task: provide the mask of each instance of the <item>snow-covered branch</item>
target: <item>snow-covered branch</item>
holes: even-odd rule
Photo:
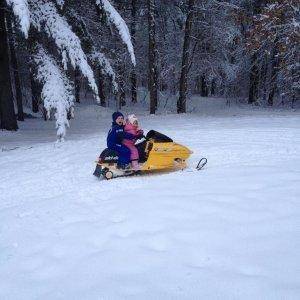
[[[55,0],[58,6],[62,9],[65,3],[65,0]]]
[[[134,50],[131,39],[131,36],[128,28],[125,22],[121,16],[111,4],[108,0],[96,0],[96,4],[102,7],[106,13],[110,22],[112,22],[116,27],[120,35],[122,40],[125,44],[126,45],[131,58],[133,65],[136,65],[136,61],[135,57]]]
[[[30,13],[28,8],[28,4],[27,0],[6,0],[7,4],[12,6],[12,7],[15,17],[16,15],[19,19],[20,24],[22,32],[23,32],[26,38],[28,37],[28,33],[30,25]]]
[[[67,117],[68,112],[73,105],[74,101],[74,97],[72,92],[73,88],[72,85],[63,71],[56,62],[54,58],[49,55],[43,48],[41,45],[39,45],[36,53],[33,58],[37,66],[37,80],[43,84],[42,93],[42,97],[44,106],[49,116],[51,109],[55,110],[56,125],[57,129],[57,133],[59,140],[63,140],[66,132],[66,128],[69,124]]]
[[[106,58],[104,54],[98,51],[94,50],[89,56],[90,60],[96,65],[100,66],[104,73],[108,75],[110,78],[112,82],[114,91],[117,92],[118,90],[118,85],[116,81],[116,76],[115,74],[108,58]]]
[[[31,0],[32,24],[39,30],[43,29],[49,37],[53,38],[62,55],[62,60],[65,70],[67,67],[68,57],[73,67],[73,68],[78,67],[87,79],[91,88],[94,92],[97,101],[99,101],[98,94],[98,90],[92,69],[88,63],[87,58],[81,47],[80,39],[78,37],[72,30],[65,18],[60,15],[57,11],[54,4],[50,2],[46,2],[42,0]]]

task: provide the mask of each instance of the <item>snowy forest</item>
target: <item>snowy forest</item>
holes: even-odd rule
[[[44,119],[56,118],[58,136],[64,137],[68,119],[73,118],[74,106],[90,95],[101,106],[118,108],[141,101],[140,97],[147,97],[150,114],[155,114],[160,103],[160,96],[168,94],[177,113],[185,113],[190,95],[198,95],[202,97],[216,96],[238,98],[250,105],[264,106],[283,105],[294,106],[299,97],[300,47],[299,2],[295,0],[236,0],[230,1],[172,0],[124,0],[120,1],[104,0],[77,1],[67,0],[0,0],[0,109],[1,129],[18,130],[18,123],[27,119],[29,109],[34,113],[40,113]],[[138,90],[146,91],[142,96]]]
[[[68,300],[72,299],[183,300],[199,299],[216,300],[300,300],[300,60],[300,0],[0,0],[0,300]]]

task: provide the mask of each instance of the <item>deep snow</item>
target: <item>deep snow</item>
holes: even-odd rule
[[[212,112],[208,114],[140,116],[144,129],[158,129],[195,151],[189,162],[190,168],[184,171],[118,179],[110,181],[100,181],[92,176],[94,161],[105,144],[105,135],[110,122],[109,116],[97,107],[84,107],[77,109],[77,119],[73,121],[65,143],[56,144],[53,123],[30,120],[24,123],[18,133],[0,132],[0,199],[0,299],[300,299],[300,123],[299,112],[247,110],[233,108]],[[208,157],[208,165],[200,172],[193,170],[200,156]],[[33,130],[38,123],[43,126],[41,130]]]

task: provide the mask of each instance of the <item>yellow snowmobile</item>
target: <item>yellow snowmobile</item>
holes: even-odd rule
[[[144,139],[145,140],[135,145],[137,147],[139,154],[139,161],[140,169],[139,173],[149,172],[157,170],[173,170],[186,168],[186,161],[192,153],[188,148],[176,143],[170,138],[158,132],[151,130]],[[102,176],[108,180],[116,177],[133,175],[137,173],[132,169],[128,169],[122,170],[117,168],[118,153],[109,149],[105,149],[100,155],[96,168],[93,174],[97,177],[101,177]],[[205,162],[201,168],[207,163]]]

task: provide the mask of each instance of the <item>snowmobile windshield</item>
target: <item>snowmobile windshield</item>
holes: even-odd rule
[[[167,136],[163,134],[153,130],[151,130],[147,133],[146,138],[148,139],[152,139],[156,142],[173,142],[173,140]]]

